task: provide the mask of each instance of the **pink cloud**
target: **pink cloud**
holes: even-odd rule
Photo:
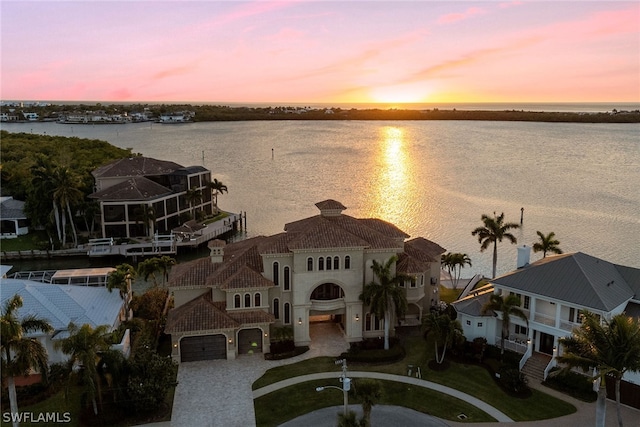
[[[290,28],[284,28],[272,35],[265,38],[269,41],[286,41],[298,39],[305,35],[305,33],[301,31]]]
[[[486,12],[482,9],[477,7],[472,7],[461,13],[452,13],[441,16],[437,21],[440,24],[447,24],[464,20],[476,15],[484,14]]]
[[[176,67],[163,70],[156,73],[151,77],[157,80],[171,77],[184,75],[189,73],[195,68],[192,66],[184,66],[180,67]]]
[[[521,1],[516,0],[508,2],[503,2],[499,3],[498,7],[502,9],[519,6],[523,4],[523,2]]]

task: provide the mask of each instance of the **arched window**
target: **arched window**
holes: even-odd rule
[[[284,269],[284,290],[290,290],[290,268],[287,266],[285,266]]]
[[[320,257],[318,261],[318,270],[324,270],[324,258],[322,257]]]
[[[274,262],[273,265],[273,281],[275,285],[275,286],[279,286],[279,264],[278,262]]]
[[[344,267],[346,269],[350,269],[350,256],[346,255],[348,256],[345,256]]]
[[[254,296],[254,306],[257,307],[261,307],[261,295],[260,293],[256,293]]]
[[[313,259],[312,257],[308,257],[307,260],[307,271],[313,271]]]
[[[276,297],[273,301],[273,314],[275,319],[279,319],[280,318],[279,307],[279,299],[277,298]]]
[[[248,292],[244,297],[244,307],[250,307],[251,305],[251,296]]]
[[[331,264],[331,257],[327,257],[326,260],[327,266],[327,270],[331,270],[332,265]]]
[[[339,268],[340,260],[338,256],[335,256],[333,261],[334,263],[333,268],[334,270],[338,270]]]
[[[234,308],[240,308],[241,306],[241,298],[239,294],[236,294],[234,297]]]
[[[290,314],[290,305],[289,303],[285,303],[284,306],[284,322],[285,324],[289,324],[291,323]]]

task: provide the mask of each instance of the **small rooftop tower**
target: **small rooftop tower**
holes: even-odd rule
[[[529,265],[530,261],[531,248],[525,245],[522,246],[517,248],[517,269],[519,269]]]
[[[210,250],[210,258],[212,263],[214,264],[223,262],[225,241],[218,239],[216,239],[209,242],[208,246]]]
[[[316,207],[320,210],[322,216],[328,217],[329,216],[340,216],[342,212],[346,207],[339,202],[329,199],[324,201],[316,203]]]

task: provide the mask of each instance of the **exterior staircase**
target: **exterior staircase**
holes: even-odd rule
[[[544,375],[544,371],[547,366],[553,357],[549,355],[537,352],[534,352],[530,358],[526,362],[522,369],[522,373],[524,373],[528,380],[529,384],[535,383],[538,384],[542,382]]]

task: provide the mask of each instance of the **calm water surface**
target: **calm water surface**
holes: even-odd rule
[[[466,268],[463,274],[470,277],[474,272],[491,275],[491,252],[480,253],[478,243],[470,231],[481,224],[480,215],[504,212],[507,221],[520,222],[520,209],[524,206],[524,228],[515,232],[520,244],[532,245],[537,238],[536,231],[555,232],[564,252],[580,251],[624,265],[640,267],[640,125],[456,121],[393,122],[367,121],[271,121],[267,122],[214,122],[179,125],[141,124],[115,125],[66,125],[51,123],[1,124],[6,130],[101,139],[143,155],[177,162],[186,166],[203,164],[212,171],[213,176],[228,186],[230,192],[219,197],[219,205],[225,210],[247,212],[249,236],[282,232],[285,223],[317,214],[316,202],[329,198],[342,202],[348,209],[345,213],[357,217],[377,217],[392,222],[412,236],[423,236],[438,243],[450,251],[467,253],[472,258],[473,268]],[[515,268],[516,246],[505,242],[499,245],[499,274]]]

